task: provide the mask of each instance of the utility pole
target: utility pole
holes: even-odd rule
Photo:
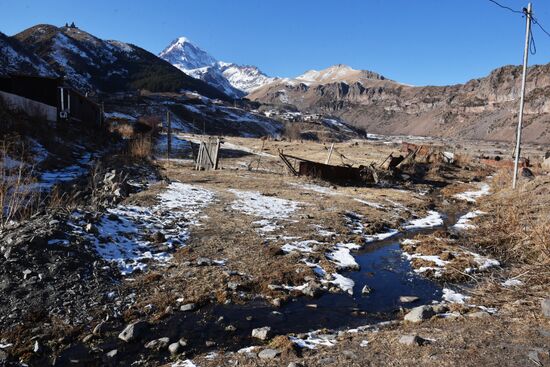
[[[168,159],[171,155],[172,139],[171,119],[170,112],[170,111],[167,111],[167,151]]]
[[[517,185],[518,168],[520,155],[520,148],[522,128],[523,117],[524,109],[525,87],[526,82],[529,48],[531,27],[532,15],[532,5],[533,4],[529,3],[527,9],[523,11],[526,12],[526,26],[525,43],[523,65],[523,69],[521,89],[521,93],[519,113],[519,118],[517,130],[517,138],[515,152],[514,170],[512,186],[514,190]]]

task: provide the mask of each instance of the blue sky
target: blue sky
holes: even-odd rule
[[[52,1],[0,0],[0,31],[12,35],[39,22],[60,25],[73,21],[81,28],[101,38],[120,40],[138,45],[157,54],[171,41],[182,34],[220,60],[255,65],[269,75],[280,76],[296,76],[310,69],[321,69],[337,63],[347,64],[355,68],[373,70],[400,82],[416,85],[439,85],[465,82],[470,79],[484,76],[494,68],[508,64],[521,64],[525,24],[522,16],[499,8],[487,0],[194,0],[120,1],[116,0],[72,1],[58,0]],[[550,38],[534,27],[537,54],[530,57],[530,63],[550,63]],[[532,0],[536,17],[550,32],[550,0]],[[519,10],[528,2],[517,0],[497,0],[501,3]]]

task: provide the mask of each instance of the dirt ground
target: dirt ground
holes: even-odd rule
[[[62,363],[81,365],[210,366],[288,366],[292,361],[304,366],[375,366],[528,365],[543,366],[549,364],[550,321],[541,314],[540,301],[550,295],[547,224],[538,219],[548,217],[548,206],[550,199],[547,176],[536,170],[534,179],[521,178],[522,197],[506,189],[508,177],[469,160],[451,164],[441,163],[415,164],[391,185],[340,185],[290,175],[278,156],[279,151],[324,163],[330,145],[313,142],[226,138],[219,171],[195,171],[192,160],[185,158],[159,159],[154,162],[163,179],[115,204],[119,212],[94,212],[81,215],[88,221],[68,222],[73,227],[85,227],[66,237],[78,236],[78,246],[104,248],[117,241],[140,240],[152,250],[139,265],[148,265],[117,279],[98,295],[97,306],[79,325],[65,325],[74,335],[53,341],[47,339],[49,322],[37,321],[36,338],[29,329],[17,341],[18,355],[9,356],[36,366],[51,360],[44,354],[32,358],[36,340],[52,349]],[[401,241],[401,252],[410,257],[411,271],[439,283],[443,288],[459,285],[464,294],[447,301],[433,317],[417,324],[401,321],[412,306],[403,304],[392,323],[350,330],[323,330],[318,333],[330,336],[330,346],[317,345],[314,349],[296,347],[288,337],[306,339],[306,335],[278,335],[252,344],[257,348],[237,353],[234,347],[219,346],[206,340],[192,341],[174,356],[165,348],[144,347],[144,343],[168,337],[171,344],[177,331],[165,326],[178,321],[187,305],[200,318],[204,309],[217,305],[244,305],[264,299],[277,309],[309,293],[313,300],[321,293],[344,293],[348,291],[335,274],[355,269],[352,253],[379,235],[397,231],[405,233],[413,226],[442,227],[439,231],[420,232]],[[334,144],[332,164],[366,165],[384,161],[390,153],[397,154],[402,146],[397,138],[389,141],[351,141]],[[499,155],[500,144],[476,144],[434,141],[456,151]],[[139,320],[148,322],[151,327],[143,339],[128,344],[117,338],[126,325]],[[180,204],[175,188],[204,196],[204,202]],[[174,228],[185,233],[184,246],[167,246]],[[474,209],[484,213],[463,221],[466,231],[449,227]],[[410,333],[425,339],[419,345],[405,345],[399,340]],[[146,227],[157,214],[173,215],[173,221]],[[272,359],[259,358],[258,353],[269,347],[281,354]],[[97,258],[94,267],[116,271],[114,263]],[[153,216],[124,217],[135,208],[152,211]],[[1,333],[0,346],[12,343],[12,328]],[[168,261],[153,261],[160,248],[171,251]],[[515,217],[508,216],[500,207],[510,208],[515,201],[523,204],[514,206]],[[124,232],[109,226],[128,226],[133,220],[136,227]],[[521,284],[502,285],[508,279],[521,280]],[[525,224],[537,222],[534,232]],[[205,317],[197,325],[209,326]],[[436,223],[426,226],[428,217]],[[535,250],[525,252],[528,244]],[[194,140],[200,137],[180,135]],[[418,175],[416,182],[407,178]],[[168,193],[175,196],[162,199]]]

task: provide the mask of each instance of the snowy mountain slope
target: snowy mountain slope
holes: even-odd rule
[[[57,27],[50,25],[36,25],[14,36],[19,41],[43,59],[60,75],[64,76],[67,82],[82,91],[91,92],[116,92],[143,89],[162,92],[177,92],[183,90],[196,91],[201,94],[214,98],[227,99],[227,96],[208,84],[187,75],[167,62],[139,47],[121,42],[103,40],[75,27]]]
[[[35,75],[53,77],[57,76],[56,72],[45,61],[35,54],[26,49],[25,46],[15,39],[11,38],[0,32],[0,75],[5,75],[13,73]]]
[[[251,91],[275,80],[262,73],[257,67],[251,66],[243,66],[216,60],[216,59],[184,37],[180,37],[175,40],[158,55],[187,74],[202,80],[232,96],[238,98],[242,97]]]

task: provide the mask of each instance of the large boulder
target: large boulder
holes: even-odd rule
[[[404,320],[415,323],[421,322],[430,318],[435,315],[435,313],[432,307],[427,305],[416,307],[415,307],[405,315]]]
[[[130,342],[138,340],[142,338],[146,334],[149,329],[149,324],[144,321],[138,321],[128,325],[118,336],[118,338],[126,342]]]

